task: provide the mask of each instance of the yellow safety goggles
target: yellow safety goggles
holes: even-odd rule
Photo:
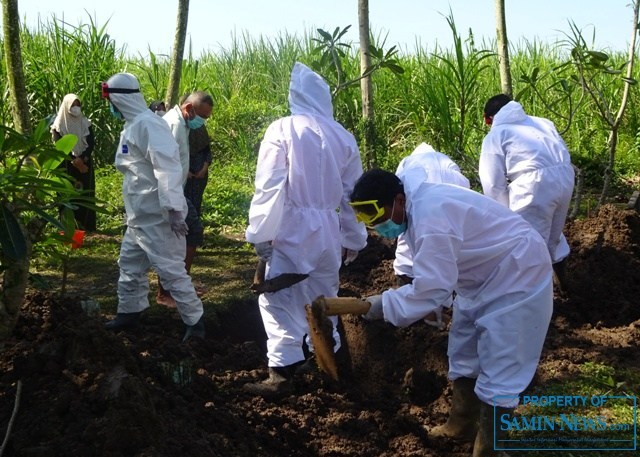
[[[361,201],[351,202],[350,204],[353,208],[356,214],[357,222],[362,222],[366,225],[369,226],[378,219],[385,214],[385,208],[378,205],[378,200],[370,200],[368,201]]]

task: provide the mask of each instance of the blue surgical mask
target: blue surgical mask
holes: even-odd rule
[[[379,224],[373,226],[374,229],[382,236],[386,238],[394,239],[407,230],[407,224],[403,214],[403,222],[400,224],[395,223],[391,218]],[[393,216],[395,208],[395,199],[391,213]]]
[[[197,129],[203,126],[205,121],[204,120],[204,119],[196,114],[194,118],[187,121],[190,129]]]
[[[392,239],[396,238],[401,234],[406,231],[407,227],[407,223],[406,221],[399,224],[395,223],[392,219],[388,219],[388,220],[377,225],[373,226],[377,233],[386,238]]]
[[[121,112],[116,110],[116,109],[112,103],[109,103],[110,109],[112,116],[119,120],[124,120],[123,116]]]

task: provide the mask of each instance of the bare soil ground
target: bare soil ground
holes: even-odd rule
[[[425,428],[445,421],[450,399],[446,357],[447,333],[421,323],[400,330],[383,323],[366,323],[354,316],[343,318],[341,326],[345,347],[339,355],[342,380],[335,383],[319,372],[296,378],[295,393],[271,401],[242,392],[242,385],[265,377],[265,337],[255,299],[240,300],[215,321],[208,321],[208,338],[179,344],[183,328],[174,311],[146,313],[138,330],[113,334],[103,329],[106,315],[89,316],[82,312],[80,297],[63,299],[53,294],[33,293],[28,296],[13,338],[5,343],[0,354],[0,441],[4,436],[15,404],[18,381],[22,384],[20,401],[3,457],[102,456],[162,457],[167,456],[434,456],[451,457],[471,455],[471,444],[430,439]],[[569,261],[570,295],[555,298],[555,311],[538,372],[530,388],[578,376],[578,366],[588,361],[640,371],[640,214],[606,205],[597,216],[569,224],[566,233],[573,251]],[[353,264],[341,271],[341,296],[365,296],[393,286],[393,246],[372,236],[368,247]],[[95,287],[116,287],[112,277],[96,282]],[[244,274],[248,287],[252,272],[245,268]],[[628,391],[638,393],[640,385],[628,386]]]

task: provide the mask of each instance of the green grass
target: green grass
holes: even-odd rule
[[[253,297],[252,293],[249,289],[255,269],[255,254],[251,246],[239,239],[219,235],[208,229],[205,235],[205,244],[198,250],[191,274],[194,280],[206,286],[207,290],[202,297],[205,313],[208,319],[215,324],[218,314],[227,311],[234,303],[245,302]],[[117,310],[117,284],[119,271],[117,263],[122,236],[97,233],[86,235],[84,245],[79,249],[71,251],[68,262],[68,276],[66,286],[66,295],[93,299],[99,303],[101,311],[104,315],[113,315]],[[37,256],[32,265],[32,280],[29,287],[48,290],[53,293],[60,293],[62,284],[62,265],[59,259]],[[157,275],[153,272],[149,272],[150,288],[149,299],[151,306],[148,312],[152,314],[168,312],[165,308],[155,305],[155,296],[157,289]]]
[[[215,322],[217,314],[226,310],[233,304],[251,299],[252,295],[248,288],[252,280],[255,267],[255,254],[252,247],[244,241],[244,233],[250,200],[253,192],[253,171],[255,164],[239,165],[232,162],[225,165],[211,167],[209,181],[203,201],[205,233],[205,244],[199,249],[192,270],[192,278],[209,288],[202,298],[207,317]],[[82,247],[76,250],[63,250],[68,256],[68,275],[66,283],[66,294],[71,295],[89,296],[98,302],[103,313],[114,314],[117,306],[117,283],[119,272],[117,263],[124,226],[124,207],[122,202],[121,175],[114,167],[104,167],[96,171],[96,195],[106,202],[108,214],[97,214],[98,233],[88,234]],[[50,255],[51,249],[41,248],[36,254],[32,263],[32,277],[31,286],[59,293],[62,287],[62,257]],[[157,286],[157,276],[153,272],[149,275],[151,287],[150,295],[151,313],[165,313],[165,309],[154,305]]]

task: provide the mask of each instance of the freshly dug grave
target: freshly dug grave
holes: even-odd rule
[[[100,456],[364,456],[469,456],[472,445],[430,439],[424,428],[445,421],[450,398],[446,357],[447,333],[421,323],[400,330],[383,323],[365,323],[357,316],[344,317],[341,324],[345,348],[340,352],[341,382],[333,382],[318,373],[298,377],[293,394],[270,400],[245,394],[242,385],[265,377],[265,337],[255,299],[236,303],[217,326],[209,325],[207,338],[180,345],[182,327],[173,310],[145,315],[139,330],[114,334],[103,330],[104,316],[90,317],[83,313],[80,300],[35,293],[28,296],[13,338],[5,342],[0,357],[0,430],[3,438],[14,408],[19,383],[21,387],[20,401],[3,457]],[[578,373],[578,365],[590,360],[618,368],[640,368],[640,218],[637,212],[606,206],[595,217],[570,223],[565,231],[573,249],[568,268],[570,295],[556,298],[554,317],[534,385],[569,379]],[[365,297],[395,285],[391,265],[395,247],[372,235],[368,247],[351,266],[342,269],[340,295]]]

